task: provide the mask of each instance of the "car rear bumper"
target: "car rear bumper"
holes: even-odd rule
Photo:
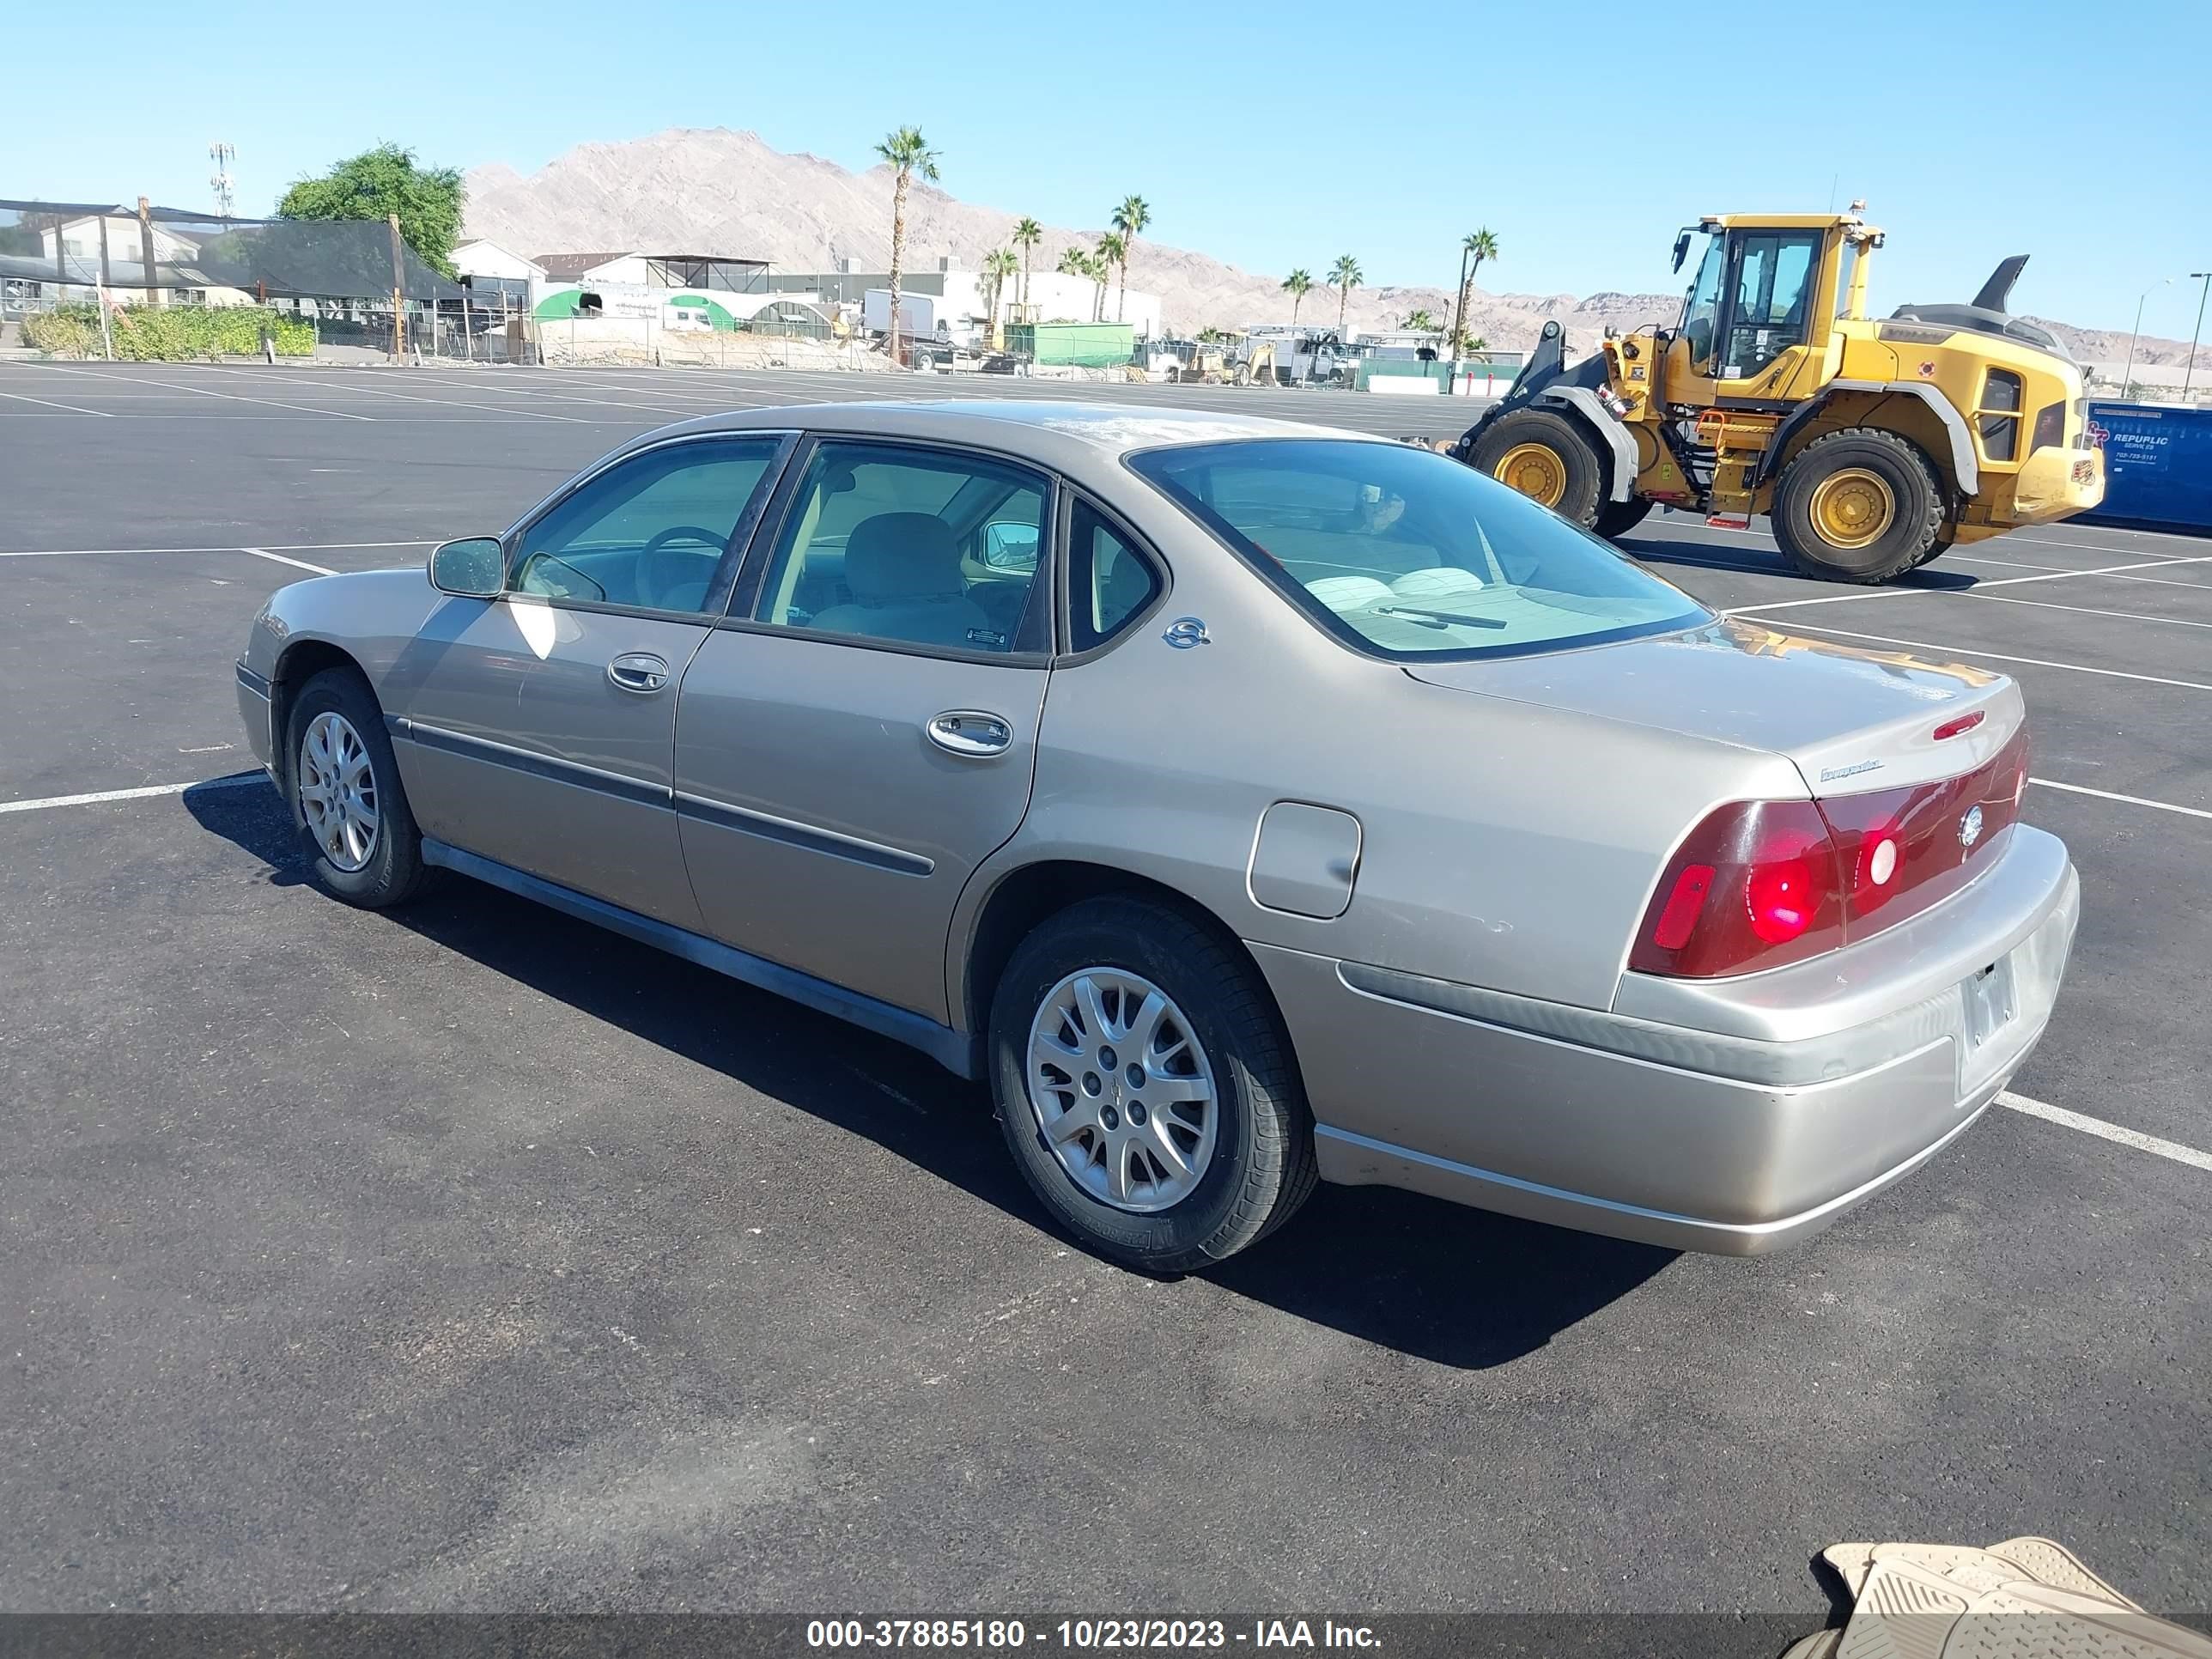
[[[2079,880],[2055,837],[2020,826],[1993,868],[1942,904],[1862,945],[1809,963],[1728,981],[1647,981],[1631,975],[1612,1012],[1571,1008],[1274,947],[1253,947],[1286,1018],[1316,1120],[1321,1173],[1336,1182],[1392,1184],[1533,1218],[1679,1249],[1747,1255],[1804,1239],[1942,1150],[2000,1092],[2046,1026],[2079,916]]]

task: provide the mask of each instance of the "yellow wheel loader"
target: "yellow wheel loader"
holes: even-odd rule
[[[1674,270],[1698,257],[1680,322],[1605,338],[1599,352],[1570,368],[1559,325],[1551,322],[1512,388],[1452,446],[1451,454],[1605,537],[1623,535],[1658,504],[1700,512],[1714,525],[1739,530],[1763,514],[1790,562],[1808,574],[1848,583],[1884,583],[1960,544],[2083,512],[2103,499],[2104,460],[2088,437],[2082,373],[2052,335],[2003,311],[2026,255],[2005,258],[1972,304],[1905,306],[1884,320],[1864,314],[1870,257],[1885,239],[1853,206],[1848,214],[1710,216],[1677,238]]]

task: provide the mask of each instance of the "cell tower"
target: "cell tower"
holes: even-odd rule
[[[234,147],[228,142],[218,140],[210,144],[208,152],[215,167],[210,179],[218,216],[225,220],[234,216],[234,180],[228,167],[235,155]]]

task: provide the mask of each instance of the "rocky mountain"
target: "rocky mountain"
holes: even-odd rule
[[[830,270],[848,257],[865,270],[888,266],[892,186],[890,170],[882,166],[858,173],[812,155],[780,153],[751,132],[673,128],[633,142],[581,144],[528,176],[495,162],[467,173],[466,234],[489,238],[521,254],[586,250],[645,250],[762,258],[791,270]],[[1140,238],[1131,262],[1130,285],[1160,295],[1170,326],[1180,332],[1290,319],[1291,305],[1276,276],[1249,272],[1202,253]],[[1629,329],[1676,316],[1680,294],[1521,295],[1477,291],[1471,307],[1471,329],[1497,349],[1526,349],[1547,319],[1563,322],[1572,349],[1588,349],[1607,326]],[[1017,215],[963,202],[941,190],[915,181],[909,192],[908,264],[921,270],[944,257],[972,269],[989,250],[1006,245]],[[1393,327],[1416,308],[1447,322],[1453,296],[1442,286],[1357,289],[1346,306],[1346,322],[1364,330]],[[2126,337],[2046,324],[2086,362],[2124,357]],[[1051,269],[1066,246],[1094,244],[1102,228],[1050,228],[1031,257],[1036,268]],[[2181,342],[2144,339],[2137,355],[2142,363],[2179,362],[2187,349]],[[1333,319],[1337,295],[1318,287],[1306,297],[1301,316]]]

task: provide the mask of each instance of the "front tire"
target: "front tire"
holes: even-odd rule
[[[1603,465],[1584,433],[1566,416],[1543,409],[1522,409],[1495,420],[1473,445],[1468,461],[1475,468],[1586,529],[1595,526],[1600,515]]]
[[[380,707],[365,678],[350,668],[332,668],[312,677],[293,701],[287,722],[288,793],[296,823],[313,860],[315,879],[331,894],[362,908],[382,909],[401,904],[420,890],[427,872],[421,854],[421,836],[406,799]]]
[[[1815,440],[1790,461],[1776,491],[1771,516],[1777,541],[1793,564],[1806,574],[1826,580],[1865,585],[1886,583],[1932,557],[1945,513],[1936,471],[1918,448],[1897,434],[1876,428],[1847,428]]]
[[[1053,1217],[1090,1250],[1139,1271],[1170,1274],[1206,1267],[1245,1249],[1289,1218],[1317,1181],[1312,1121],[1279,1020],[1252,971],[1224,942],[1178,911],[1135,898],[1108,897],[1081,902],[1042,923],[1014,951],[994,995],[988,1036],[995,1111],[1018,1167]]]

